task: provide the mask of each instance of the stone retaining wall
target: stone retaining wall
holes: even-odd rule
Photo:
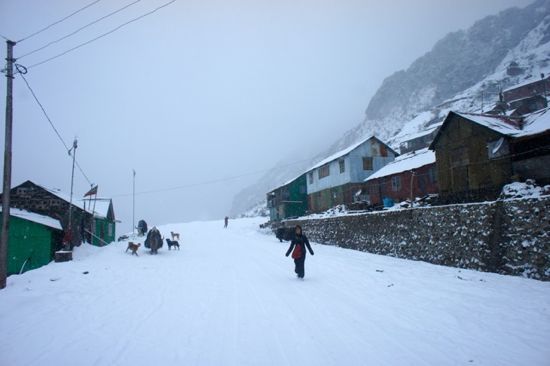
[[[520,276],[549,281],[550,277],[550,196],[537,199],[519,199],[477,204],[465,204],[372,213],[320,219],[288,220],[285,225],[301,224],[307,236],[314,242],[374,253],[456,267]]]

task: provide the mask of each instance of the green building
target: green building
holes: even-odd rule
[[[7,271],[8,275],[17,274],[41,267],[49,263],[53,258],[54,252],[61,243],[62,235],[62,228],[59,220],[46,216],[14,208],[10,208],[10,225],[8,239],[8,260]]]
[[[307,213],[308,206],[307,187],[306,174],[304,174],[276,188],[267,194],[267,205],[270,211],[270,221],[276,221],[303,216]]]
[[[86,202],[88,211],[93,211],[92,234],[91,243],[96,246],[105,246],[115,241],[116,233],[116,221],[112,201],[111,199],[107,199],[97,198],[98,199],[86,200]]]

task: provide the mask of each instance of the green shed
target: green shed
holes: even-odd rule
[[[8,240],[8,262],[7,269],[8,275],[17,274],[41,267],[49,263],[53,258],[53,254],[62,237],[62,228],[60,222],[56,219],[46,216],[14,208],[10,208],[10,224]]]
[[[92,225],[92,236],[91,243],[96,246],[105,246],[115,241],[116,233],[116,221],[112,201],[111,199],[98,198],[91,200],[88,206],[89,211],[93,211],[94,217]]]
[[[308,207],[307,188],[306,174],[302,174],[302,175],[273,190],[267,194],[267,205],[270,211],[270,221],[278,221],[290,218],[294,218],[306,215]]]

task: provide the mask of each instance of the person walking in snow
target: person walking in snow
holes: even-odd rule
[[[229,217],[226,216],[224,220],[224,228],[227,228],[228,227]]]
[[[305,274],[305,269],[304,267],[306,255],[306,247],[310,254],[315,255],[306,236],[302,233],[302,229],[300,225],[296,225],[294,238],[292,240],[289,248],[286,253],[287,258],[292,252],[292,257],[295,263],[295,272],[298,278],[303,279]]]

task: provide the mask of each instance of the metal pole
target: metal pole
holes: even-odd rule
[[[70,250],[72,245],[72,208],[74,181],[75,160],[76,158],[77,140],[75,139],[73,143],[72,153],[73,159],[72,167],[71,182],[70,198],[69,215],[68,230],[70,234],[70,242],[66,244],[69,246],[64,249],[69,250]]]
[[[133,208],[132,227],[132,233],[135,234],[135,227],[136,229],[135,220],[135,179],[136,173],[134,169],[133,172]]]
[[[3,183],[2,206],[2,226],[0,240],[0,289],[6,288],[7,268],[7,255],[9,227],[10,203],[12,153],[12,132],[13,110],[13,65],[15,61],[13,57],[13,48],[17,42],[7,40],[6,74],[7,80],[6,106],[5,123],[5,141],[4,162]]]

